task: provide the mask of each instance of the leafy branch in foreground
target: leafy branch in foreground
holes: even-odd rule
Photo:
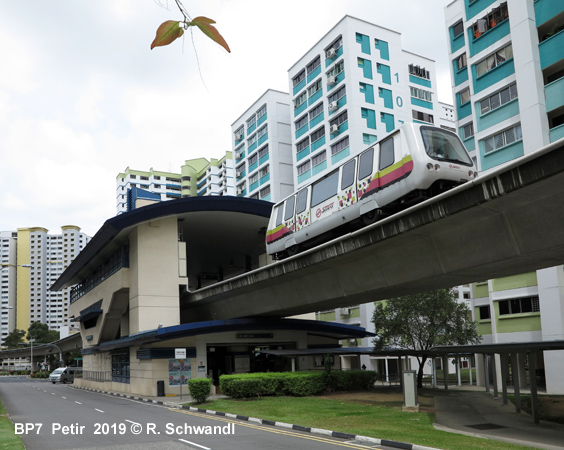
[[[191,19],[180,0],[175,0],[177,5],[184,17],[184,20],[178,21],[168,20],[161,24],[157,29],[156,36],[151,45],[151,49],[160,46],[168,45],[183,35],[185,30],[193,26],[197,27],[207,36],[230,52],[230,48],[225,40],[218,31],[212,24],[216,23],[214,20],[201,16]]]

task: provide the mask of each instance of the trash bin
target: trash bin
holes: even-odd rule
[[[165,396],[164,381],[162,380],[158,380],[157,383],[157,396],[159,397],[163,397]]]

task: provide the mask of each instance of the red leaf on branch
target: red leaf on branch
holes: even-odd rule
[[[217,30],[212,24],[216,22],[211,19],[202,16],[198,16],[186,25],[190,26],[197,26],[205,34],[214,41],[226,49],[230,54],[230,49],[228,45],[225,40]]]
[[[180,21],[166,21],[160,25],[156,32],[156,36],[151,45],[151,49],[158,46],[163,46],[168,45],[178,38],[182,36],[184,32],[183,28],[180,27]]]

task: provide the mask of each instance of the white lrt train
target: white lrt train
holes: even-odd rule
[[[377,142],[355,157],[347,161],[326,176],[311,183],[274,206],[266,234],[267,253],[278,259],[293,255],[304,249],[339,235],[358,224],[368,224],[477,177],[473,163],[464,146],[456,134],[436,127],[407,123],[381,141]]]

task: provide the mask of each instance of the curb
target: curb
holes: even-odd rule
[[[73,388],[106,394],[145,402],[174,407],[185,410],[219,416],[251,422],[259,424],[285,428],[305,432],[338,438],[354,440],[363,443],[386,446],[406,450],[442,450],[436,448],[382,439],[375,438],[347,433],[303,426],[299,425],[251,417],[234,414],[175,404],[168,404],[165,402],[134,396],[78,386],[73,386]]]

